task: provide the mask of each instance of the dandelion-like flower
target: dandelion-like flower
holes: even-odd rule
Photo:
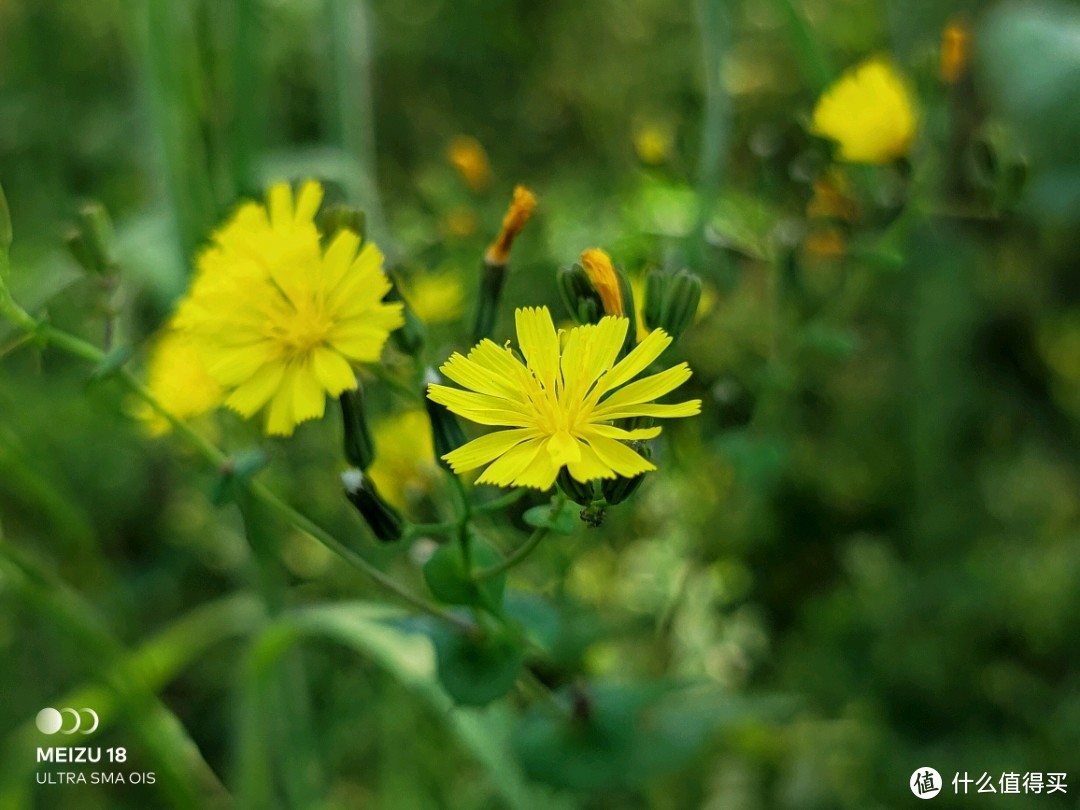
[[[444,375],[468,390],[431,385],[427,396],[459,415],[480,424],[505,428],[474,440],[443,456],[457,473],[488,465],[478,479],[480,483],[550,489],[563,466],[579,481],[638,475],[656,468],[623,442],[653,438],[662,430],[656,427],[629,430],[612,425],[611,421],[639,416],[666,418],[691,416],[700,412],[700,399],[676,404],[659,404],[654,401],[678,387],[692,375],[686,362],[634,382],[630,382],[660,356],[672,339],[661,330],[655,330],[617,363],[629,324],[627,318],[605,317],[598,323],[556,333],[548,308],[526,308],[515,311],[518,341],[524,364],[512,350],[484,339],[465,356],[456,353],[440,368]]]
[[[835,141],[839,144],[839,159],[847,162],[876,164],[890,162],[906,154],[914,139],[917,122],[915,106],[904,80],[894,66],[884,58],[877,57],[868,60],[846,71],[819,99],[812,116],[812,132]]]
[[[222,389],[226,406],[249,418],[266,407],[266,431],[273,435],[290,435],[298,423],[324,415],[325,399],[357,386],[353,364],[377,361],[390,332],[404,323],[401,303],[382,303],[391,285],[382,268],[383,257],[372,242],[361,247],[358,235],[340,229],[324,251],[313,219],[323,196],[320,184],[310,181],[301,188],[294,203],[291,187],[283,183],[271,187],[267,206],[247,202],[213,238],[211,246],[198,258],[196,279],[174,317],[172,326],[191,343],[208,374]]]

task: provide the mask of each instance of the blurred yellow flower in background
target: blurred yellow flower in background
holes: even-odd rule
[[[419,274],[408,279],[404,285],[404,295],[416,315],[427,324],[449,322],[460,318],[465,311],[466,297],[464,288],[458,275],[451,271]]]
[[[212,236],[212,244],[197,259],[197,273],[188,296],[182,300],[172,324],[195,352],[209,376],[223,389],[225,405],[249,419],[266,406],[266,433],[289,436],[298,423],[324,414],[326,395],[335,396],[357,385],[352,363],[377,361],[390,332],[403,323],[402,304],[381,302],[391,285],[382,268],[383,256],[371,242],[361,247],[358,235],[341,229],[323,252],[314,218],[324,193],[317,182],[304,183],[294,203],[291,187],[282,182],[270,188],[267,207],[253,202],[242,205],[230,221]],[[151,361],[169,374],[168,355]],[[174,405],[166,396],[162,402],[170,409]]]
[[[633,145],[638,158],[647,165],[658,165],[666,162],[670,156],[673,144],[673,137],[669,127],[650,122],[641,124],[635,128],[633,136]]]
[[[366,472],[381,495],[394,506],[404,510],[420,495],[431,490],[439,480],[440,470],[435,459],[431,425],[427,414],[422,410],[406,410],[373,425],[375,459]]]
[[[458,172],[471,190],[481,192],[489,186],[491,178],[490,166],[486,152],[478,140],[472,137],[462,135],[455,138],[450,144],[447,151],[447,157],[451,164]]]
[[[558,335],[547,307],[518,309],[515,313],[517,337],[524,364],[508,346],[502,347],[485,338],[465,356],[455,353],[439,370],[467,391],[440,385],[429,385],[428,396],[457,414],[480,424],[506,428],[484,435],[443,456],[458,474],[487,465],[477,483],[550,489],[563,466],[576,481],[637,476],[656,467],[623,442],[653,438],[662,431],[659,427],[628,430],[611,425],[609,421],[640,416],[667,418],[690,416],[700,412],[700,399],[671,405],[653,402],[688,380],[692,373],[685,362],[657,374],[630,382],[660,356],[672,339],[661,330],[655,330],[621,360],[616,362],[625,340],[629,319],[604,316],[596,325],[578,326]]]
[[[939,71],[939,75],[943,82],[951,84],[957,82],[965,75],[970,60],[971,44],[971,32],[967,23],[962,20],[953,20],[944,29],[942,35]]]
[[[917,123],[915,104],[903,77],[885,57],[874,57],[847,70],[823,93],[813,112],[811,132],[836,141],[839,147],[838,158],[845,162],[874,164],[887,163],[907,154],[914,139]]]

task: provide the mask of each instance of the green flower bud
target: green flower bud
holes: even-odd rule
[[[433,443],[435,451],[436,461],[446,470],[452,472],[450,465],[444,460],[443,456],[464,445],[467,440],[457,419],[445,406],[432,400],[425,395],[424,401],[426,410],[432,427]],[[425,375],[425,393],[429,385],[442,383],[441,377],[432,369],[428,369]]]
[[[83,206],[79,211],[78,240],[70,237],[68,241],[75,258],[88,273],[101,276],[111,276],[116,274],[117,266],[114,249],[114,239],[111,221],[105,208],[100,203],[90,202]]]
[[[489,258],[485,258],[482,266],[479,293],[473,331],[473,343],[478,342],[486,337],[490,337],[494,328],[507,270],[507,265],[492,262]]]
[[[702,291],[701,278],[683,269],[671,279],[666,292],[662,328],[675,339],[679,338],[692,323],[700,302]]]
[[[615,505],[621,503],[633,494],[645,479],[645,472],[631,478],[619,476],[613,479],[606,479],[602,482],[601,491],[604,499],[608,505]],[[646,459],[651,459],[651,448],[645,442],[639,441],[630,442],[630,447]]]
[[[403,325],[391,333],[391,338],[399,350],[408,355],[417,356],[423,346],[426,336],[426,327],[402,296],[400,292],[397,279],[390,273],[392,285],[384,300],[390,302],[401,302],[403,306],[403,313],[404,321]]]
[[[604,314],[602,302],[599,295],[590,282],[583,268],[578,263],[568,267],[560,268],[556,275],[558,289],[569,314],[577,322],[581,324],[597,323]]]
[[[374,444],[367,423],[364,409],[362,388],[353,390],[347,390],[340,395],[339,399],[342,415],[344,440],[343,447],[345,457],[349,463],[362,470],[366,470],[375,458]]]
[[[588,506],[598,499],[595,489],[595,481],[581,482],[574,478],[564,466],[559,472],[556,480],[559,488],[566,496],[579,505]]]
[[[403,521],[399,513],[381,497],[368,477],[359,469],[351,469],[341,474],[341,478],[347,499],[356,507],[379,540],[385,542],[397,541],[402,537],[404,528]]]
[[[669,278],[668,274],[658,270],[652,270],[645,275],[645,298],[643,310],[644,321],[647,328],[651,331],[660,327],[663,317],[663,310],[667,284]]]
[[[318,216],[318,226],[320,231],[332,238],[340,229],[347,229],[359,236],[362,241],[366,241],[366,216],[364,212],[347,206],[338,205],[325,208]]]
[[[675,339],[679,338],[692,323],[697,311],[702,292],[702,283],[699,277],[685,270],[676,273],[654,270],[646,276],[645,287],[644,320],[648,329],[661,328]]]

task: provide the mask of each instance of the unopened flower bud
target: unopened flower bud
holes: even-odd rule
[[[621,503],[633,494],[645,479],[645,472],[631,478],[619,476],[613,479],[607,479],[602,482],[601,491],[604,499],[608,505],[615,505]],[[647,460],[651,460],[651,449],[647,443],[639,441],[630,442],[630,447]]]
[[[402,537],[404,527],[401,515],[380,496],[371,480],[360,469],[350,469],[340,475],[347,499],[356,507],[370,527],[378,540],[385,542],[397,541]]]
[[[536,205],[536,197],[528,188],[519,185],[515,188],[512,201],[504,218],[498,235],[486,252],[483,261],[473,336],[474,342],[478,342],[485,337],[489,337],[494,327],[505,279],[510,249],[513,243],[531,217]]]
[[[362,241],[366,241],[366,216],[363,211],[343,205],[327,207],[318,216],[318,225],[320,232],[331,238],[340,230],[346,229],[357,235]]]
[[[426,337],[426,327],[400,293],[399,284],[396,278],[391,273],[390,277],[392,285],[384,300],[388,302],[402,302],[404,321],[403,325],[391,333],[391,338],[398,349],[404,353],[415,357],[422,348]]]
[[[579,264],[558,269],[556,276],[557,285],[565,305],[571,317],[580,324],[592,324],[598,322],[605,312],[600,297],[591,284],[583,268]]]
[[[431,424],[434,449],[437,463],[445,469],[452,472],[451,466],[445,461],[443,457],[465,444],[467,440],[457,419],[445,406],[432,400],[425,395],[424,401],[426,410]],[[432,384],[440,384],[443,380],[434,370],[428,369],[425,374],[425,393],[428,386]]]
[[[559,472],[556,480],[559,488],[566,496],[579,505],[588,506],[599,499],[596,493],[593,481],[581,482],[574,478],[564,466]]]
[[[648,329],[662,329],[677,340],[692,323],[700,302],[702,291],[702,283],[699,277],[688,271],[684,270],[674,274],[663,271],[652,271],[646,276],[645,285],[644,320]]]
[[[487,155],[483,147],[477,139],[468,136],[462,135],[455,138],[450,144],[447,151],[447,156],[450,163],[455,168],[471,190],[478,192],[487,188],[491,179],[491,170]]]
[[[608,254],[599,248],[590,248],[582,252],[580,259],[585,273],[601,300],[605,314],[620,317],[624,316],[624,309],[620,285],[615,269]]]
[[[91,274],[105,277],[116,275],[117,265],[114,249],[114,241],[112,225],[106,209],[98,202],[89,202],[80,209],[78,226],[68,237],[67,241],[73,256],[83,269]]]
[[[343,446],[345,458],[348,462],[361,470],[366,470],[375,458],[374,445],[366,419],[362,389],[358,388],[354,390],[347,390],[340,395],[339,399],[342,415],[344,442]]]

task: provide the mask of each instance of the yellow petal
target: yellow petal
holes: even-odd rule
[[[537,431],[530,429],[496,431],[475,439],[447,454],[443,457],[451,466],[455,472],[465,472],[489,463],[523,441],[537,437]]]
[[[615,477],[616,473],[601,460],[593,448],[588,443],[581,443],[581,458],[577,461],[567,465],[567,469],[571,476],[578,481],[583,483],[596,479],[610,479]]]
[[[607,408],[615,408],[631,404],[651,402],[675,389],[690,378],[691,372],[688,365],[684,362],[662,372],[640,379],[621,388],[599,403],[598,411]]]
[[[652,439],[660,435],[662,431],[660,427],[641,428],[629,430],[606,424],[598,423],[589,425],[582,430],[582,434],[585,439],[594,436],[600,436],[624,441]]]
[[[253,375],[235,389],[226,400],[225,405],[246,418],[251,417],[271,398],[280,384],[285,368],[284,363],[271,363],[263,366]]]
[[[593,418],[609,420],[642,416],[648,416],[658,418],[672,418],[693,416],[700,413],[701,400],[693,400],[675,404],[662,404],[650,403],[634,404],[612,409],[594,411]]]
[[[551,488],[554,484],[561,466],[555,464],[547,453],[542,452],[537,455],[536,459],[519,474],[512,483],[516,486],[529,487],[543,491]]]
[[[519,346],[529,366],[548,390],[553,390],[555,386],[555,378],[558,368],[560,350],[558,337],[548,309],[544,307],[537,308],[520,308],[515,311],[515,320]]]
[[[488,466],[477,480],[480,483],[486,483],[505,487],[513,485],[520,474],[524,472],[536,459],[542,448],[542,441],[538,439],[531,439],[517,445],[501,456]]]
[[[298,225],[311,222],[315,215],[323,198],[323,188],[317,181],[309,180],[302,185],[296,202],[294,217],[294,222]]]
[[[293,402],[293,419],[298,423],[312,419],[321,417],[325,411],[326,394],[316,376],[312,363],[310,361],[296,366],[292,374],[291,383]]]
[[[269,191],[268,195],[269,215],[271,227],[277,229],[291,227],[293,218],[292,213],[292,191],[288,183],[280,182],[273,185]]]
[[[625,477],[632,477],[644,472],[656,469],[654,465],[642,457],[626,445],[612,439],[595,436],[590,438],[589,442],[602,462],[608,466],[616,473]]]
[[[656,329],[651,332],[625,357],[604,377],[598,387],[603,391],[607,391],[617,387],[632,379],[658,358],[672,341],[671,337],[661,329]]]
[[[331,396],[339,396],[343,391],[355,389],[357,385],[355,373],[349,363],[339,353],[324,347],[319,347],[312,351],[311,361],[314,374],[322,388]]]
[[[569,463],[578,461],[582,458],[579,443],[565,431],[558,431],[546,442],[546,451],[552,463],[557,467],[562,467]]]

